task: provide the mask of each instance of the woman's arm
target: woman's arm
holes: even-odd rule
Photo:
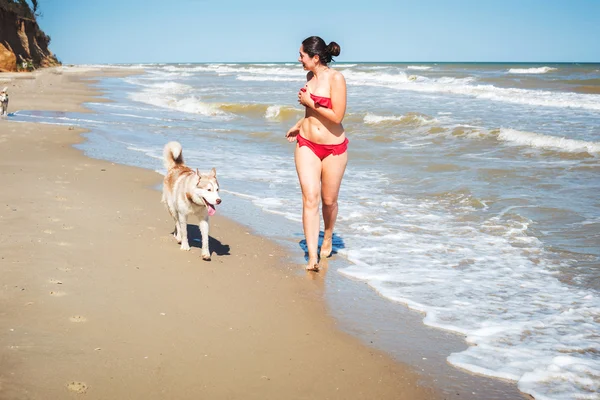
[[[312,100],[308,91],[300,93],[300,100],[301,104],[314,110],[316,113],[337,124],[341,123],[344,117],[346,109],[346,98],[347,92],[345,79],[341,73],[337,72],[333,74],[330,83],[332,108],[330,109],[321,106],[317,106],[313,100]]]
[[[300,128],[302,124],[306,117],[302,117],[292,128],[290,128],[286,134],[286,137],[289,142],[292,142],[296,140],[296,137],[299,133]],[[307,82],[311,80],[313,76],[313,72],[308,72],[306,78]]]

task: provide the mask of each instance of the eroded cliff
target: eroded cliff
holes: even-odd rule
[[[13,71],[26,70],[34,68],[53,66],[60,64],[56,57],[48,48],[50,37],[41,30],[36,22],[34,13],[27,8],[27,5],[16,3],[10,0],[0,0],[0,71]]]

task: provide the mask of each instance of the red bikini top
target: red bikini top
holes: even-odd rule
[[[311,93],[310,96],[311,98],[314,102],[316,106],[320,106],[331,109],[332,105],[331,98],[319,96],[317,96]],[[304,87],[300,89],[302,92],[306,92],[306,87],[305,89]]]

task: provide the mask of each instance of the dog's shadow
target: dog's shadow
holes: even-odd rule
[[[225,256],[230,255],[230,246],[222,243],[218,240],[214,238],[209,235],[209,247],[211,254],[213,253],[219,256]],[[202,247],[200,230],[198,225],[187,224],[188,240],[191,247],[200,248]]]

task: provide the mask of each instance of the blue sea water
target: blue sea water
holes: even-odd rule
[[[600,64],[377,64],[336,64],[348,82],[348,108],[344,123],[350,143],[349,164],[341,190],[335,250],[346,263],[339,273],[366,283],[383,298],[423,312],[425,325],[465,334],[469,349],[448,355],[448,363],[475,373],[517,382],[519,389],[539,399],[600,399],[600,110]],[[81,148],[90,156],[162,171],[162,148],[168,140],[181,141],[187,163],[206,171],[215,166],[226,199],[220,211],[268,236],[279,238],[303,263],[300,193],[293,160],[293,146],[284,139],[285,131],[304,114],[296,102],[296,93],[303,84],[305,73],[298,64],[169,64],[129,66],[145,72],[124,78],[104,78],[98,85],[112,102],[88,104],[93,114],[62,114],[22,110],[15,113],[14,120],[78,125],[91,130]]]

